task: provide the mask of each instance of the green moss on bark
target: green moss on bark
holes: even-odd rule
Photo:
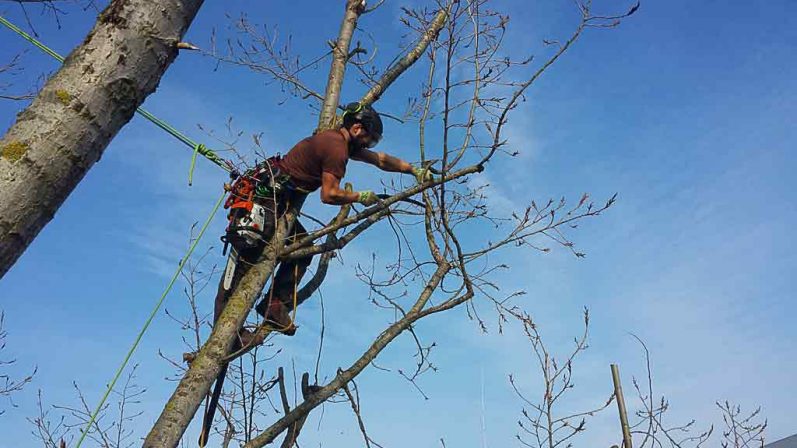
[[[8,160],[12,162],[16,162],[22,158],[29,148],[29,146],[25,143],[17,141],[13,141],[3,146],[1,157]]]
[[[63,89],[59,89],[55,91],[55,94],[57,98],[62,104],[66,106],[70,104],[71,99],[71,95],[65,90]]]

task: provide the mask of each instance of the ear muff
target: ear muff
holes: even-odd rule
[[[361,112],[363,107],[361,103],[357,102],[351,102],[353,103],[348,103],[345,107],[344,113],[343,113],[342,117],[344,118],[349,114],[356,114],[360,112]]]
[[[381,120],[378,113],[372,106],[362,104],[358,102],[354,102],[346,105],[342,118],[344,127],[348,127],[355,123],[361,123],[368,132],[375,138],[377,142],[381,139],[383,128]]]

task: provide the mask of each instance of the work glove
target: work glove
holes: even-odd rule
[[[429,168],[417,167],[413,167],[412,172],[418,183],[423,183],[435,180],[433,174]]]
[[[379,201],[379,197],[372,191],[368,190],[364,190],[359,193],[359,197],[357,202],[362,204],[366,206],[370,206],[375,204]]]

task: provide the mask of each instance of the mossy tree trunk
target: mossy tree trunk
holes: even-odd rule
[[[97,23],[81,45],[67,57],[62,67],[51,77],[31,104],[24,110],[0,141],[0,278],[6,273],[47,223],[91,167],[97,162],[112,139],[132,117],[136,109],[156,88],[162,76],[177,54],[177,46],[202,4],[203,0],[164,0],[157,2],[138,0],[114,0],[99,16]]]

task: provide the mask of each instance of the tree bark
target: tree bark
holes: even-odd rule
[[[101,155],[114,136],[132,117],[136,109],[157,87],[161,77],[177,55],[177,46],[202,4],[203,0],[164,0],[157,2],[138,0],[114,0],[99,16],[98,21],[83,43],[68,56],[60,70],[51,77],[29,107],[19,114],[16,121],[0,141],[0,278],[4,275],[42,229],[52,218],[63,202]]]
[[[336,120],[336,111],[340,101],[340,93],[347,63],[349,50],[353,34],[364,6],[364,0],[346,0],[346,9],[337,40],[333,49],[333,60],[328,77],[328,81],[319,117],[317,131],[333,128]]]
[[[264,259],[249,269],[233,292],[207,341],[192,362],[144,442],[143,448],[161,448],[176,447],[220,371],[231,351],[238,333],[274,268],[280,251],[294,221],[300,204],[295,204],[279,221],[271,241],[264,250]]]
[[[421,36],[416,46],[406,53],[403,57],[387,70],[377,83],[373,85],[360,101],[363,104],[371,104],[379,99],[384,91],[405,71],[417,61],[426,50],[430,43],[436,39],[440,31],[447,21],[449,11],[447,7],[439,10],[427,29]]]

